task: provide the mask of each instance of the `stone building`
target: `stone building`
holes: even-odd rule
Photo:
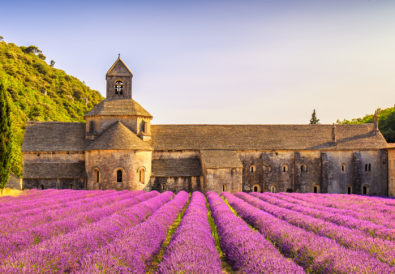
[[[378,129],[378,123],[355,125],[151,125],[153,116],[132,98],[132,73],[119,57],[106,74],[107,86],[107,98],[94,107],[85,117],[87,123],[37,122],[28,122],[23,145],[24,170],[23,181],[24,188],[123,189],[207,191],[273,191],[351,193],[387,196],[395,194],[395,147],[387,143]]]

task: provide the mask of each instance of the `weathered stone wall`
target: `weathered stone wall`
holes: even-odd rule
[[[277,151],[273,152],[263,152],[262,155],[263,177],[263,191],[285,192],[286,191],[294,191],[293,186],[293,173],[294,153],[289,151]]]
[[[169,191],[178,192],[184,190],[189,192],[196,191],[201,191],[202,187],[201,184],[202,180],[202,176],[191,176],[189,177],[151,177],[150,184],[145,190],[150,191],[150,190],[165,191]]]
[[[13,174],[10,173],[9,175],[9,179],[5,187],[8,188],[22,190],[22,179]]]
[[[106,77],[107,83],[107,91],[106,98],[131,98],[132,96],[132,78],[128,76],[108,76]],[[121,95],[116,95],[115,92],[115,83],[118,79],[119,80],[123,81],[123,94]]]
[[[88,180],[88,189],[119,189],[140,190],[145,189],[149,182],[151,174],[152,151],[138,151],[100,150],[86,151],[85,163]],[[140,167],[145,169],[144,183],[139,182],[139,171]],[[117,182],[117,170],[122,170],[122,183]],[[97,169],[100,175],[99,178],[99,182],[97,182],[96,171]]]
[[[82,189],[86,189],[86,187],[85,180],[81,178],[82,179],[24,179],[23,182],[23,189],[34,189],[32,188],[41,189],[46,189],[50,188],[59,189],[75,189],[79,190]]]
[[[232,193],[242,191],[242,168],[223,168],[219,169],[204,169],[204,178],[203,191],[205,192],[210,191],[214,191],[218,193],[225,191]]]
[[[170,159],[168,158],[175,159],[181,159],[188,158],[199,157],[200,156],[199,151],[153,151],[152,155],[152,159]]]
[[[387,150],[388,152],[388,196],[393,197],[395,197],[395,145],[394,147]]]
[[[242,191],[248,192],[253,191],[253,186],[258,185],[261,192],[264,188],[264,185],[263,181],[264,177],[264,171],[263,164],[261,156],[262,156],[262,152],[253,151],[249,152],[240,152],[238,153],[240,160],[243,164],[242,179]]]
[[[353,185],[353,181],[355,170],[354,166],[355,158],[354,153],[351,151],[330,151],[321,153],[322,169],[322,192],[327,193],[347,193],[347,187],[351,186],[354,191],[356,187]]]

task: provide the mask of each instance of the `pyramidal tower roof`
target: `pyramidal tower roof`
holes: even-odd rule
[[[90,144],[87,148],[87,150],[143,150],[148,151],[153,150],[151,146],[147,143],[143,141],[124,125],[122,122],[118,121],[112,125],[102,134]]]
[[[106,77],[111,76],[129,76],[133,77],[133,75],[131,71],[122,60],[119,55],[117,59],[107,72],[106,75]]]
[[[134,116],[142,116],[152,118],[152,115],[133,99],[120,99],[114,100],[106,99],[101,102],[94,107],[90,112],[85,115],[88,116],[121,116],[125,115]]]

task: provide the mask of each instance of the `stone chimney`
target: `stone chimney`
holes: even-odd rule
[[[336,126],[333,122],[332,131],[332,139],[333,143],[336,143],[337,141],[336,130]]]
[[[377,109],[374,114],[373,120],[374,124],[374,132],[377,134],[379,131],[379,120],[378,116],[379,112],[379,109]]]

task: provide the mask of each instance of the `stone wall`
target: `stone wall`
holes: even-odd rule
[[[191,176],[187,177],[182,176],[178,177],[151,177],[150,184],[145,190],[150,191],[150,190],[165,191],[169,191],[178,192],[184,190],[189,192],[198,191],[202,191],[202,184],[203,178],[200,176]]]
[[[14,189],[22,190],[22,179],[13,174],[10,173],[9,175],[9,179],[5,187],[7,188]]]
[[[38,189],[46,189],[50,188],[59,189],[78,189],[76,190],[86,189],[86,185],[85,180],[81,178],[82,179],[24,179],[23,182],[23,189],[31,189],[35,188]]]
[[[388,196],[393,197],[395,197],[395,145],[394,147],[387,150],[388,152]]]
[[[242,172],[243,172],[242,168],[223,168],[219,169],[203,169],[204,174],[204,178],[203,191],[205,192],[210,191],[214,191],[218,193],[225,191],[232,193],[242,191]]]
[[[85,155],[85,163],[88,180],[88,184],[87,185],[88,189],[119,189],[140,190],[145,189],[149,182],[151,175],[152,152],[150,151],[100,150],[96,150],[92,151],[87,151]],[[144,176],[144,183],[140,182],[139,177],[139,171],[141,168],[145,169]],[[119,169],[122,173],[122,182],[117,182],[117,172]],[[99,180],[97,180],[97,171],[99,171]]]

